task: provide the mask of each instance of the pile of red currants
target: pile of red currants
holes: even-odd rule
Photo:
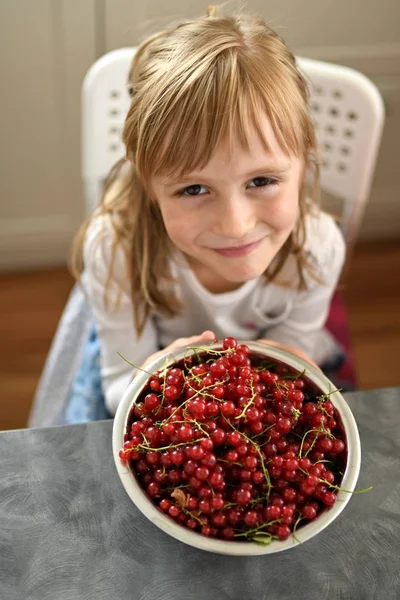
[[[306,376],[283,364],[249,352],[249,348],[227,337],[218,348],[201,347],[191,351],[187,358],[150,376],[146,385],[130,412],[124,445],[119,454],[121,460],[128,462],[143,489],[158,508],[183,526],[203,535],[226,540],[249,541],[266,544],[275,539],[285,540],[304,524],[313,520],[323,511],[334,504],[347,461],[346,442],[340,418],[328,395],[323,395]]]

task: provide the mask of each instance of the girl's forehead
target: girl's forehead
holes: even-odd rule
[[[222,139],[217,145],[211,159],[218,162],[227,162],[231,163],[257,159],[259,157],[273,161],[285,159],[288,155],[281,146],[267,117],[263,116],[255,125],[250,120],[244,139],[239,136],[234,127],[231,134]]]
[[[209,173],[221,170],[236,170],[240,173],[255,171],[269,171],[279,172],[288,171],[296,157],[288,153],[281,147],[267,116],[262,114],[257,123],[250,122],[246,132],[245,141],[237,132],[233,124],[231,131],[217,143],[208,161],[190,165],[188,169],[182,169],[179,164],[171,165],[172,169],[158,173],[159,179],[170,181],[176,179],[182,180],[185,176],[195,173]],[[188,154],[198,150],[197,140],[193,139],[185,150]],[[167,135],[163,145],[165,150],[171,136]]]
[[[183,178],[191,178],[197,174],[212,179],[218,179],[223,176],[229,176],[229,178],[241,180],[265,173],[273,173],[277,175],[289,172],[294,162],[295,158],[281,153],[275,154],[268,151],[260,152],[244,149],[239,147],[234,151],[225,152],[222,148],[214,154],[206,165],[201,168],[196,168],[186,174],[183,174]]]

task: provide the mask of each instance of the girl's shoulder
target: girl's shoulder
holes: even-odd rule
[[[344,261],[346,252],[345,243],[342,232],[332,216],[321,210],[316,210],[311,212],[306,216],[305,223],[305,240],[304,249],[309,260],[319,276],[330,275],[333,269],[341,269]]]
[[[115,238],[115,229],[109,214],[100,212],[98,209],[93,214],[88,225],[85,233],[83,250],[84,252],[84,258],[90,258],[101,251],[103,253],[109,253]]]
[[[337,279],[343,266],[345,257],[345,244],[341,231],[333,218],[322,210],[313,209],[306,215],[304,227],[304,241],[301,262],[303,266],[302,271],[307,289],[313,289],[321,283],[326,283]],[[298,268],[299,264],[299,259],[298,255],[291,253],[287,258],[275,281],[278,286],[294,289],[301,285]]]
[[[94,211],[86,230],[83,249],[85,262],[93,262],[93,256],[97,259],[101,258],[102,262],[110,262],[111,256],[117,249],[120,252],[123,248],[123,241],[118,233],[119,218],[117,213],[113,208],[114,202],[124,191],[126,187],[127,179],[129,175],[127,165],[122,165],[118,175],[109,186],[104,195],[101,206]],[[117,246],[122,246],[119,250]],[[116,244],[119,240],[120,244]]]
[[[110,281],[110,274],[113,282],[119,285],[126,281],[126,253],[122,244],[118,242],[118,236],[110,214],[95,211],[87,228],[85,235],[83,246],[83,253],[84,273],[85,279],[94,280],[105,285],[106,281]]]

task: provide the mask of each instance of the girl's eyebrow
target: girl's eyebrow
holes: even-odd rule
[[[268,165],[263,165],[255,169],[248,173],[244,174],[238,179],[245,180],[263,174],[272,174],[279,175],[290,171],[292,165],[289,163],[280,163],[282,164],[272,163]],[[180,176],[179,175],[175,178],[170,178],[166,179],[161,183],[166,187],[170,187],[189,182],[207,180],[212,181],[214,178],[207,177],[203,174],[195,172]]]

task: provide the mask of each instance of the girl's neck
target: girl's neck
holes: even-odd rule
[[[186,255],[186,260],[189,266],[202,286],[208,291],[215,294],[220,294],[230,292],[235,290],[242,286],[244,282],[232,282],[223,278],[219,275],[215,273],[209,268],[201,263],[187,256]]]

